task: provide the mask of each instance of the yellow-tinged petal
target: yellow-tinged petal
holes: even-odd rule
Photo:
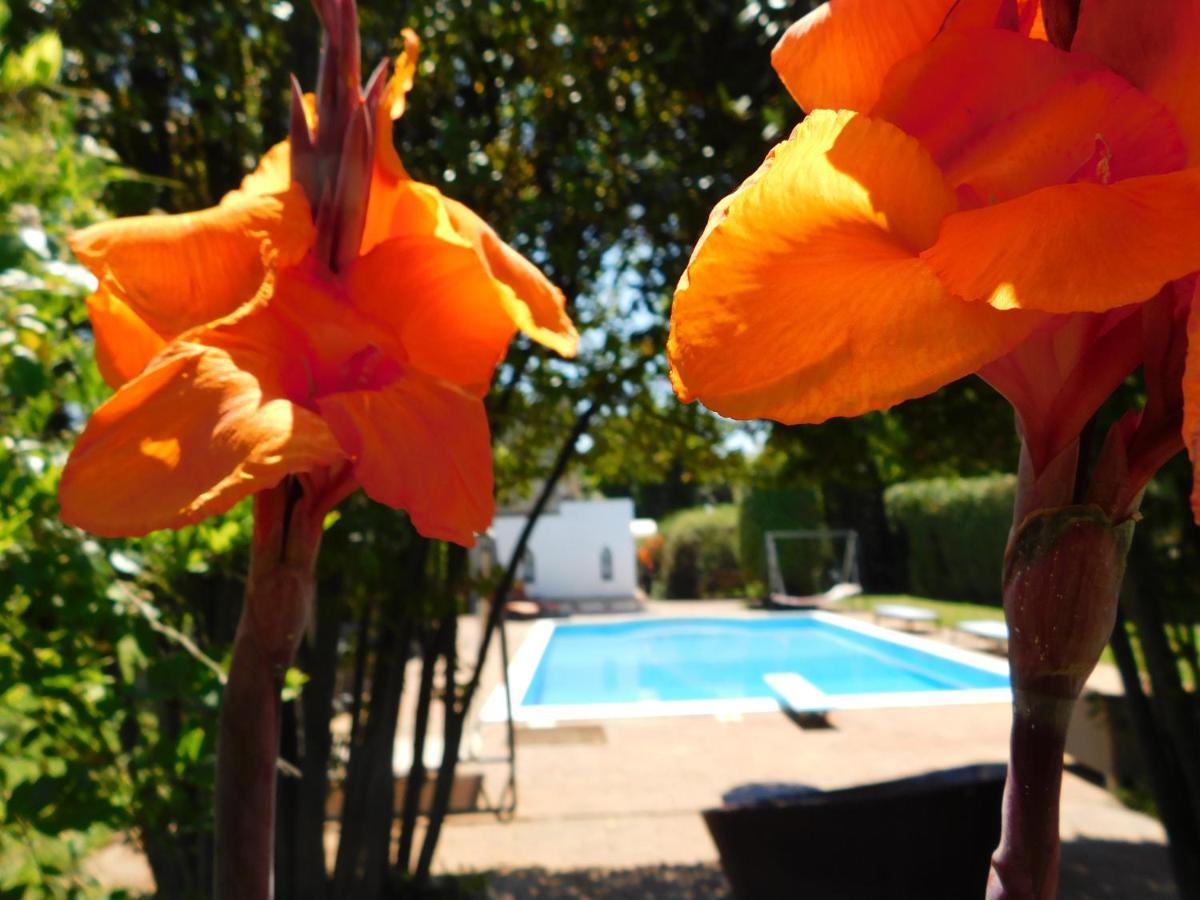
[[[970,300],[985,300],[997,309],[1024,309],[1051,312],[1097,312],[1149,299],[1166,283],[1200,268],[1200,169],[1191,169],[1167,174],[1134,178],[1110,185],[1078,183],[1049,187],[991,207],[957,213],[945,219],[936,244],[922,255],[952,292]]]
[[[356,309],[385,326],[402,344],[410,362],[419,369],[482,394],[486,392],[494,370],[503,357],[516,328],[508,312],[510,291],[490,277],[474,250],[463,242],[448,242],[432,236],[410,236],[387,241],[354,262],[347,275],[348,290]]]
[[[423,535],[471,546],[475,535],[490,526],[494,511],[492,463],[488,426],[482,400],[445,383],[411,371],[381,390],[338,393],[318,398],[319,409],[353,463],[355,475],[368,495],[377,501],[407,511],[416,529]]]
[[[413,89],[413,78],[416,73],[416,59],[420,55],[421,43],[413,30],[406,28],[400,33],[405,45],[403,51],[396,59],[396,64],[376,111],[376,141],[374,145],[374,173],[371,186],[381,185],[385,191],[395,186],[396,181],[408,180],[408,175],[392,141],[391,124],[402,116],[408,107],[408,92]]]
[[[381,108],[385,108],[390,120],[396,120],[402,117],[407,107],[407,97],[413,87],[420,47],[419,38],[413,30],[406,28],[401,33],[404,49],[397,58]]]
[[[934,241],[940,221],[956,207],[953,194],[922,145],[892,125],[850,113],[821,111],[811,114],[728,203],[720,205],[676,292],[669,349],[676,390],[685,400],[699,398],[716,411],[740,418],[767,417],[790,423],[822,421],[832,416],[852,416],[925,394],[1010,350],[1042,320],[1042,316],[1002,313],[952,297],[917,254]]]
[[[189,328],[227,314],[256,295],[271,262],[283,267],[297,263],[311,246],[314,231],[307,202],[299,185],[279,195],[232,194],[216,207],[194,213],[123,218],[93,226],[71,235],[70,244],[77,257],[108,289],[159,334],[173,338]]]
[[[512,290],[503,294],[506,309],[514,324],[532,339],[567,357],[574,357],[580,337],[565,310],[565,299],[561,291],[547,279],[536,266],[500,238],[493,229],[476,214],[462,203],[446,198],[445,202],[452,224],[460,235],[471,243],[491,276]]]
[[[250,195],[267,195],[287,192],[291,184],[290,145],[287,139],[272,146],[261,159],[255,170],[244,178],[240,186],[240,192]],[[236,196],[236,192],[227,196],[223,202],[230,201]]]
[[[1137,3],[1126,0],[1086,0],[1080,5],[1079,18],[1071,50],[1093,55],[1113,70],[1166,105],[1175,118],[1187,144],[1192,163],[1200,162],[1200,0],[1143,0]]]
[[[165,347],[166,341],[130,308],[112,293],[107,284],[103,284],[87,299],[87,308],[93,331],[97,364],[103,377],[115,389],[140,374],[153,357]]]
[[[803,109],[838,108],[867,111],[877,99],[884,77],[896,63],[919,50],[937,34],[956,0],[830,0],[791,26],[774,49],[771,62],[789,91]]]
[[[276,376],[279,351],[237,343],[228,349],[179,341],[170,346],[148,369],[123,387],[95,412],[67,462],[59,489],[62,517],[69,523],[103,536],[138,536],[162,528],[177,528],[227,510],[245,496],[277,484],[285,475],[327,465],[341,458],[341,449],[319,416],[287,400]]]

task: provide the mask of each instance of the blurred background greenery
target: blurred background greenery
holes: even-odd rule
[[[707,0],[479,0],[363,4],[364,58],[398,52],[400,28],[414,26],[424,41],[417,85],[395,137],[410,172],[472,206],[562,286],[585,339],[577,361],[554,360],[523,339],[515,341],[488,397],[502,501],[530,496],[562,455],[575,490],[634,497],[639,515],[661,519],[661,537],[643,552],[648,583],[660,596],[760,595],[764,581],[762,534],[777,528],[855,528],[861,537],[862,578],[869,590],[996,604],[1012,487],[1017,447],[1007,406],[977,381],[967,381],[891,411],[817,427],[737,426],[674,400],[665,377],[665,341],[671,291],[713,204],[746,176],[801,117],[769,67],[769,50],[782,28],[814,4]],[[18,0],[0,7],[0,604],[0,897],[105,897],[82,867],[88,854],[117,835],[131,835],[144,847],[164,897],[202,896],[207,891],[215,717],[224,658],[237,617],[249,522],[245,506],[203,525],[134,541],[97,540],[59,523],[54,488],[66,454],[89,413],[109,393],[94,367],[84,301],[90,276],[72,262],[63,239],[70,230],[113,215],[182,211],[215,203],[286,130],[288,73],[313,86],[318,46],[316,18],[305,2]],[[455,671],[460,664],[445,636],[465,594],[462,558],[416,538],[402,517],[358,498],[340,509],[321,556],[319,640],[306,646],[290,684],[292,745],[284,747],[316,789],[285,787],[280,801],[297,811],[325,792],[330,766],[329,717],[348,711],[360,741],[387,742],[402,684],[378,690],[411,653]],[[1188,513],[1189,466],[1178,458],[1150,490],[1134,557],[1134,583],[1152,588],[1170,651],[1193,663],[1199,533]],[[314,830],[284,824],[279,852],[301,854]],[[369,895],[339,856],[337,877],[356,897]],[[381,877],[407,878],[409,864],[374,860]],[[344,669],[354,684],[348,698],[334,697],[332,673]],[[282,883],[279,896],[305,896],[303,885]]]

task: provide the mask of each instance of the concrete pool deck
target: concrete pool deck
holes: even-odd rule
[[[499,900],[528,898],[717,898],[725,896],[716,853],[699,814],[734,786],[766,782],[802,783],[825,789],[872,782],[966,764],[1005,760],[1010,710],[1005,703],[980,705],[831,712],[828,728],[801,728],[781,712],[568,723],[551,728],[519,728],[517,751],[518,805],[514,819],[503,822],[487,813],[458,814],[447,818],[435,863],[439,872],[497,871],[492,896]],[[1175,898],[1162,827],[1156,820],[1127,809],[1102,788],[1068,772],[1063,782],[1061,899]],[[146,865],[132,849],[117,844],[97,861],[109,884],[148,889]],[[649,603],[650,615],[729,615],[746,607],[738,601]],[[505,725],[478,724],[474,740],[480,756],[497,757],[505,754]],[[459,771],[483,774],[486,794],[494,800],[504,787],[505,765],[464,761]],[[502,679],[498,653],[492,653],[478,700],[483,702]],[[1102,665],[1089,684],[1112,694],[1121,692],[1116,671]],[[473,616],[460,623],[461,653],[473,654],[479,625]],[[986,643],[947,630],[937,635],[959,646],[985,649]],[[513,653],[532,626],[514,621],[507,627]],[[336,845],[336,826],[330,826],[329,846]],[[401,720],[411,722],[411,707]]]
[[[448,819],[439,848],[440,871],[509,870],[537,867],[554,870],[712,864],[718,858],[698,812],[720,803],[722,794],[735,786],[758,782],[802,783],[825,789],[882,780],[971,763],[1004,761],[1010,720],[1007,704],[980,705],[832,712],[829,728],[800,728],[782,713],[563,723],[559,728],[519,728],[517,751],[518,808],[513,821],[501,822],[486,814],[456,815]],[[1175,897],[1160,823],[1124,807],[1104,789],[1068,772],[1062,794],[1063,898]],[[656,615],[719,615],[745,609],[738,601],[650,602],[647,612]],[[487,756],[503,752],[504,725],[482,724],[479,731]],[[465,771],[483,770],[489,796],[496,796],[503,782],[503,766],[462,764]],[[1101,666],[1091,683],[1107,692],[1119,691],[1119,679],[1113,669]],[[528,623],[509,623],[510,642],[514,652],[529,629]],[[499,661],[489,665],[483,697],[500,681]],[[960,634],[952,639],[958,646],[986,647]],[[464,637],[475,624],[464,622]]]

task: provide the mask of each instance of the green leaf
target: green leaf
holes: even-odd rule
[[[21,51],[13,53],[5,60],[4,79],[7,86],[14,88],[43,86],[55,83],[60,75],[63,61],[63,45],[57,33],[48,30],[39,35],[27,44]]]
[[[206,731],[201,727],[197,726],[185,732],[179,739],[176,746],[176,761],[185,765],[177,765],[177,770],[181,771],[188,765],[196,763],[200,758],[204,743]]]
[[[116,644],[117,660],[122,679],[127,684],[131,684],[135,681],[138,670],[146,663],[146,658],[134,636],[128,634],[121,637]]]
[[[282,692],[282,698],[284,702],[288,702],[297,699],[299,696],[304,684],[309,680],[307,675],[299,669],[294,667],[290,667],[285,674],[284,684]]]

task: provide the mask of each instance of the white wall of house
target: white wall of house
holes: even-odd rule
[[[627,498],[561,501],[556,511],[546,513],[539,518],[527,546],[529,557],[517,573],[529,597],[551,600],[557,599],[633,597],[636,587],[636,549],[630,528],[634,512],[633,501]],[[522,515],[501,515],[496,517],[490,532],[496,544],[497,558],[503,565],[509,558],[527,518]]]

